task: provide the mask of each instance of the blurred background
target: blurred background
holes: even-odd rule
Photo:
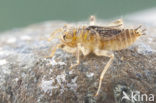
[[[0,32],[15,28],[22,27],[32,24],[50,20],[63,20],[73,22],[85,20],[87,20],[89,16],[93,14],[97,16],[98,18],[106,20],[111,18],[120,17],[124,18],[124,16],[131,13],[148,9],[155,7],[156,7],[156,0],[106,0],[56,0],[0,0]]]

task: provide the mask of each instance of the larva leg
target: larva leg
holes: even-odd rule
[[[89,19],[90,23],[88,24],[92,25],[95,25],[96,19],[96,18],[93,14],[92,17],[91,15]]]
[[[72,65],[71,65],[70,69],[71,69],[76,66],[80,64],[80,53],[81,53],[85,56],[89,54],[90,52],[91,51],[85,48],[80,44],[78,44],[76,54],[77,59],[77,63]]]
[[[71,69],[76,66],[80,64],[80,51],[78,47],[76,54],[76,58],[77,58],[76,64],[72,64],[70,67],[70,69]]]
[[[62,44],[59,44],[53,48],[52,47],[52,51],[50,55],[44,58],[49,58],[53,57],[57,49],[59,49]]]
[[[84,45],[78,44],[78,47],[80,51],[81,51],[84,56],[87,56],[90,52],[91,51],[83,46]]]
[[[121,19],[119,19],[109,24],[108,25],[108,26],[113,27],[122,27],[123,25],[123,20]]]
[[[112,52],[101,50],[95,50],[94,53],[98,56],[103,56],[110,57],[110,58],[103,70],[100,76],[99,84],[98,89],[95,95],[96,97],[98,95],[100,90],[103,78],[105,74],[112,62],[114,58],[114,54]]]

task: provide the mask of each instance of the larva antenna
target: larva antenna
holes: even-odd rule
[[[54,32],[50,34],[50,38],[47,40],[50,41],[55,38],[57,33],[61,32],[69,26],[67,24],[63,24],[65,25],[61,28],[56,29]]]

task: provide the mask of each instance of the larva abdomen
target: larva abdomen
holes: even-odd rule
[[[113,38],[109,40],[102,41],[103,43],[102,44],[102,48],[100,49],[109,50],[119,50],[124,49],[128,47],[136,41],[137,36],[135,32],[135,30],[131,29],[123,29],[121,33],[117,35]]]

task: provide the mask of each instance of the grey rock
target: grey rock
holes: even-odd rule
[[[67,23],[60,21],[49,22],[44,23],[33,25],[23,28],[9,31],[1,33],[0,38],[0,102],[3,103],[68,103],[124,103],[121,100],[122,98],[122,89],[127,89],[127,91],[133,90],[135,91],[139,91],[142,93],[152,94],[156,95],[156,46],[155,27],[151,26],[147,26],[147,30],[148,34],[142,37],[133,45],[127,49],[115,52],[115,59],[109,70],[107,72],[104,78],[99,96],[94,97],[98,86],[99,76],[104,67],[108,60],[108,58],[104,57],[98,57],[92,54],[86,57],[81,56],[81,64],[69,71],[70,64],[75,62],[76,58],[72,55],[65,52],[61,50],[57,50],[53,58],[46,59],[45,57],[50,55],[51,49],[54,46],[56,46],[57,40],[50,42],[47,41],[49,34],[53,32],[57,28],[62,26]],[[129,100],[125,103],[131,103]]]

